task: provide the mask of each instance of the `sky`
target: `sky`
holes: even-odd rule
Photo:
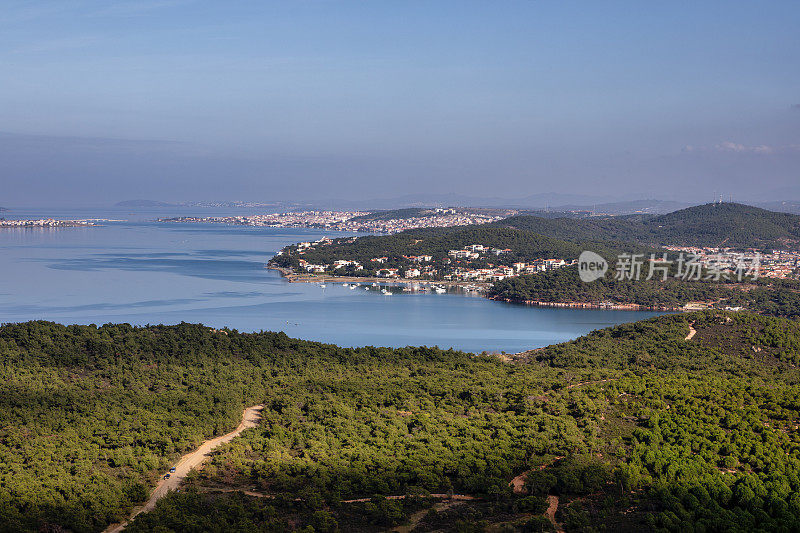
[[[516,198],[543,193],[576,194],[617,199],[651,198],[708,202],[721,194],[741,201],[800,200],[800,3],[795,1],[647,2],[497,1],[398,1],[296,0],[279,2],[163,0],[119,1],[0,1],[0,205],[102,205],[139,198],[167,201],[233,200],[268,201],[387,198],[411,194],[449,194]]]

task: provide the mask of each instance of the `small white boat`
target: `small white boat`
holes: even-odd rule
[[[355,285],[351,285],[350,284],[349,289],[352,290],[357,288],[357,285],[353,284]]]
[[[440,294],[442,293],[446,293],[446,289],[442,287],[437,286],[433,287],[433,288],[435,292]]]
[[[383,289],[381,290],[382,294],[387,295],[392,295],[392,293],[386,289]]]
[[[350,285],[347,283],[343,283],[342,285],[343,287],[347,287]]]
[[[326,284],[320,284],[319,286],[324,289],[325,287],[326,289]]]

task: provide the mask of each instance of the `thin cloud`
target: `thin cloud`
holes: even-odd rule
[[[158,10],[184,6],[193,3],[194,0],[153,0],[151,1],[127,2],[120,2],[108,5],[91,13],[92,16],[120,16],[125,17],[141,15]]]
[[[64,2],[57,2],[48,4],[41,3],[34,5],[30,3],[26,3],[21,7],[16,9],[5,7],[0,15],[0,26],[13,26],[32,21],[55,16],[63,16],[64,13],[73,11],[73,8]]]
[[[88,47],[96,44],[102,40],[100,38],[91,36],[59,39],[45,40],[25,45],[11,50],[11,53],[17,54],[32,53],[46,53],[74,49],[78,49]]]
[[[750,146],[730,141],[726,141],[716,145],[714,150],[722,152],[749,153],[765,155],[775,154],[778,150],[777,147],[765,145],[758,145]]]
[[[721,153],[761,155],[765,156],[792,153],[800,153],[800,145],[796,144],[782,145],[767,145],[763,144],[757,145],[747,145],[731,141],[725,141],[717,144],[712,147],[688,145],[682,147],[681,153]]]

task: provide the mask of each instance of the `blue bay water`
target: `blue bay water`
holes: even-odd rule
[[[405,293],[398,286],[390,297],[373,288],[348,289],[338,282],[323,288],[316,284],[288,283],[276,272],[265,268],[266,260],[288,243],[349,234],[312,229],[264,228],[203,224],[165,224],[152,221],[158,216],[174,214],[217,215],[221,212],[179,213],[143,209],[131,214],[120,210],[60,212],[61,218],[115,218],[126,222],[104,222],[102,227],[46,229],[1,229],[0,238],[0,323],[42,319],[68,324],[123,322],[138,324],[200,322],[213,327],[229,327],[244,331],[285,331],[289,336],[350,346],[375,345],[384,346],[429,345],[478,352],[485,350],[515,352],[573,339],[592,330],[652,316],[657,313],[627,311],[548,309],[513,305],[462,294]],[[45,211],[31,210],[5,214],[9,218],[41,217]]]

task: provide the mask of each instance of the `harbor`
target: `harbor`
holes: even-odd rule
[[[431,292],[444,293],[450,289],[473,293],[477,295],[485,295],[492,283],[469,281],[434,280],[415,279],[343,276],[337,276],[328,274],[298,273],[286,268],[268,265],[267,269],[278,271],[284,279],[291,283],[314,283],[323,285],[331,283],[350,284],[367,287],[372,286],[398,286],[410,288],[410,292]]]

